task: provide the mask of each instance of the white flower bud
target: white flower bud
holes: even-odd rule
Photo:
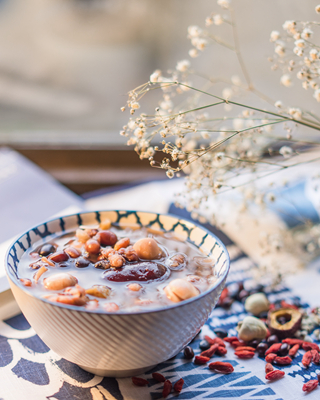
[[[289,87],[293,84],[292,83],[290,76],[288,74],[284,74],[280,79],[281,84],[287,87]]]
[[[277,41],[280,37],[280,33],[277,31],[272,31],[270,35],[270,41],[273,42]]]
[[[178,62],[176,66],[176,69],[181,72],[184,72],[188,70],[190,66],[190,61],[186,60],[182,60]]]

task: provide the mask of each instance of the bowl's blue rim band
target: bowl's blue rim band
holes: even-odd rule
[[[56,307],[69,309],[80,312],[111,315],[126,315],[141,314],[157,312],[163,312],[170,309],[181,307],[196,300],[206,296],[219,286],[219,284],[225,280],[229,272],[230,266],[230,257],[226,247],[218,237],[207,229],[200,225],[186,218],[179,218],[176,215],[168,213],[158,213],[149,211],[129,210],[120,210],[105,210],[87,211],[69,214],[56,217],[36,225],[26,231],[13,241],[6,252],[5,259],[5,270],[12,283],[21,289],[30,296],[44,302]],[[179,221],[186,221],[201,229],[209,235],[214,237],[217,242],[224,251],[226,256],[226,261],[227,265],[223,274],[211,288],[197,296],[183,301],[182,302],[161,308],[129,312],[123,311],[119,311],[115,313],[103,311],[104,310],[94,310],[80,309],[76,306],[69,305],[50,302],[50,301],[34,295],[25,287],[19,282],[15,282],[16,277],[8,267],[8,259],[12,248],[20,239],[30,231],[36,229],[42,225],[67,217],[78,216],[85,214],[93,214],[102,213],[104,212],[114,212],[121,213],[119,212],[137,213],[154,214],[158,216],[168,216],[176,219]]]

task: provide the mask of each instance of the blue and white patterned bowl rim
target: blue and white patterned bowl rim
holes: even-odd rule
[[[192,221],[185,218],[180,219],[177,215],[166,213],[158,213],[146,211],[130,210],[100,210],[98,211],[87,211],[65,215],[51,219],[39,224],[20,235],[9,247],[5,256],[5,266],[6,272],[13,283],[30,296],[56,307],[69,309],[87,313],[118,315],[133,315],[160,312],[187,305],[204,297],[216,289],[227,276],[230,268],[230,258],[227,250],[225,246],[219,238],[211,232],[202,226]],[[188,231],[188,241],[199,248],[203,243],[206,237],[210,236],[215,239],[215,243],[208,255],[210,255],[217,244],[222,249],[220,257],[224,252],[226,259],[220,270],[224,267],[224,271],[214,284],[209,289],[195,297],[172,305],[160,308],[137,311],[119,311],[116,313],[108,312],[101,310],[95,310],[79,309],[79,307],[65,304],[53,303],[46,299],[36,296],[29,290],[18,280],[17,271],[19,261],[16,254],[15,244],[16,244],[25,251],[31,246],[31,239],[29,234],[31,231],[38,235],[40,240],[55,233],[48,230],[47,224],[56,221],[60,221],[61,234],[65,229],[65,225],[64,218],[67,218],[76,216],[78,225],[85,225],[82,221],[82,215],[91,214],[96,214],[97,223],[101,223],[100,213],[113,212],[118,213],[118,218],[117,223],[124,217],[130,214],[135,214],[137,221],[141,220],[137,214],[153,214],[157,217],[147,225],[143,225],[138,222],[137,223],[144,227],[156,222],[163,228],[162,224],[159,220],[159,216],[167,216],[176,219],[177,223],[169,230],[163,230],[167,232],[174,232],[174,228],[179,225],[183,227],[184,231]],[[200,245],[196,245],[190,238],[190,232],[196,228],[201,229],[204,234]],[[29,245],[26,249],[21,241],[26,236]],[[192,229],[188,229],[184,222],[193,225]],[[9,263],[9,256],[12,260],[14,267]],[[43,233],[38,229],[44,227]],[[128,213],[123,215],[119,213]]]

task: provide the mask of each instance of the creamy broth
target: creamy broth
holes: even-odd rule
[[[35,295],[53,302],[75,305],[81,308],[103,310],[108,312],[127,311],[127,312],[168,306],[195,296],[207,290],[216,280],[214,272],[214,260],[206,257],[191,243],[183,241],[169,233],[152,231],[145,228],[125,228],[113,225],[104,230],[99,227],[81,227],[75,231],[60,235],[48,236],[44,242],[34,244],[23,256],[19,264],[18,272],[21,282]]]

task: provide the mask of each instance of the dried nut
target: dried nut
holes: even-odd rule
[[[277,335],[279,339],[283,339],[288,337],[292,337],[301,327],[302,314],[297,310],[289,308],[283,308],[271,311],[270,311],[268,315],[268,326],[271,333]],[[283,324],[279,323],[279,319],[285,319],[287,322]]]
[[[101,245],[104,246],[114,246],[118,239],[115,233],[111,231],[105,230],[107,231],[102,231],[98,232],[97,236],[99,236]]]
[[[79,241],[83,243],[84,243],[88,240],[90,239],[90,235],[83,229],[78,228],[76,231],[76,236]]]
[[[93,285],[92,287],[86,290],[86,294],[101,298],[107,298],[111,293],[111,289],[108,287],[104,285]]]
[[[267,335],[267,329],[264,323],[259,319],[255,317],[250,316],[246,316],[243,321],[238,323],[238,338],[247,342],[252,340],[255,339],[264,339]]]
[[[170,300],[174,302],[179,302],[196,296],[200,293],[199,292],[191,283],[183,279],[176,279],[172,281],[165,287],[165,289],[164,290],[169,300]]]
[[[186,257],[184,254],[180,253],[177,253],[167,259],[167,266],[172,270],[180,270],[184,268],[186,266],[187,262]]]
[[[251,295],[246,299],[245,304],[244,306],[246,311],[251,313],[256,316],[257,316],[261,313],[269,310],[269,302],[265,294],[263,293],[256,293]]]
[[[75,277],[70,274],[66,273],[60,273],[51,276],[45,279],[44,280],[44,285],[46,289],[51,290],[61,290],[68,287],[76,285],[78,281]]]
[[[138,240],[133,246],[133,247],[137,254],[139,258],[148,260],[152,260],[158,258],[161,253],[161,250],[158,245],[156,241],[152,238],[145,238]]]
[[[134,291],[136,292],[141,290],[142,288],[142,286],[140,284],[136,283],[129,283],[131,284],[127,285],[127,287],[130,291]]]
[[[81,252],[77,249],[73,247],[70,246],[65,249],[64,248],[65,253],[66,253],[70,256],[68,257],[74,258],[78,258],[81,254]]]
[[[122,248],[124,248],[128,247],[130,243],[130,239],[128,238],[123,238],[118,241],[117,242],[114,246],[114,250],[118,251],[119,250]]]
[[[125,262],[124,258],[120,255],[116,253],[114,254],[109,255],[108,259],[110,263],[111,267],[118,268],[122,267],[125,263]]]
[[[97,240],[91,239],[90,239],[86,242],[85,247],[85,249],[88,253],[93,254],[98,254],[100,251],[100,244]]]

